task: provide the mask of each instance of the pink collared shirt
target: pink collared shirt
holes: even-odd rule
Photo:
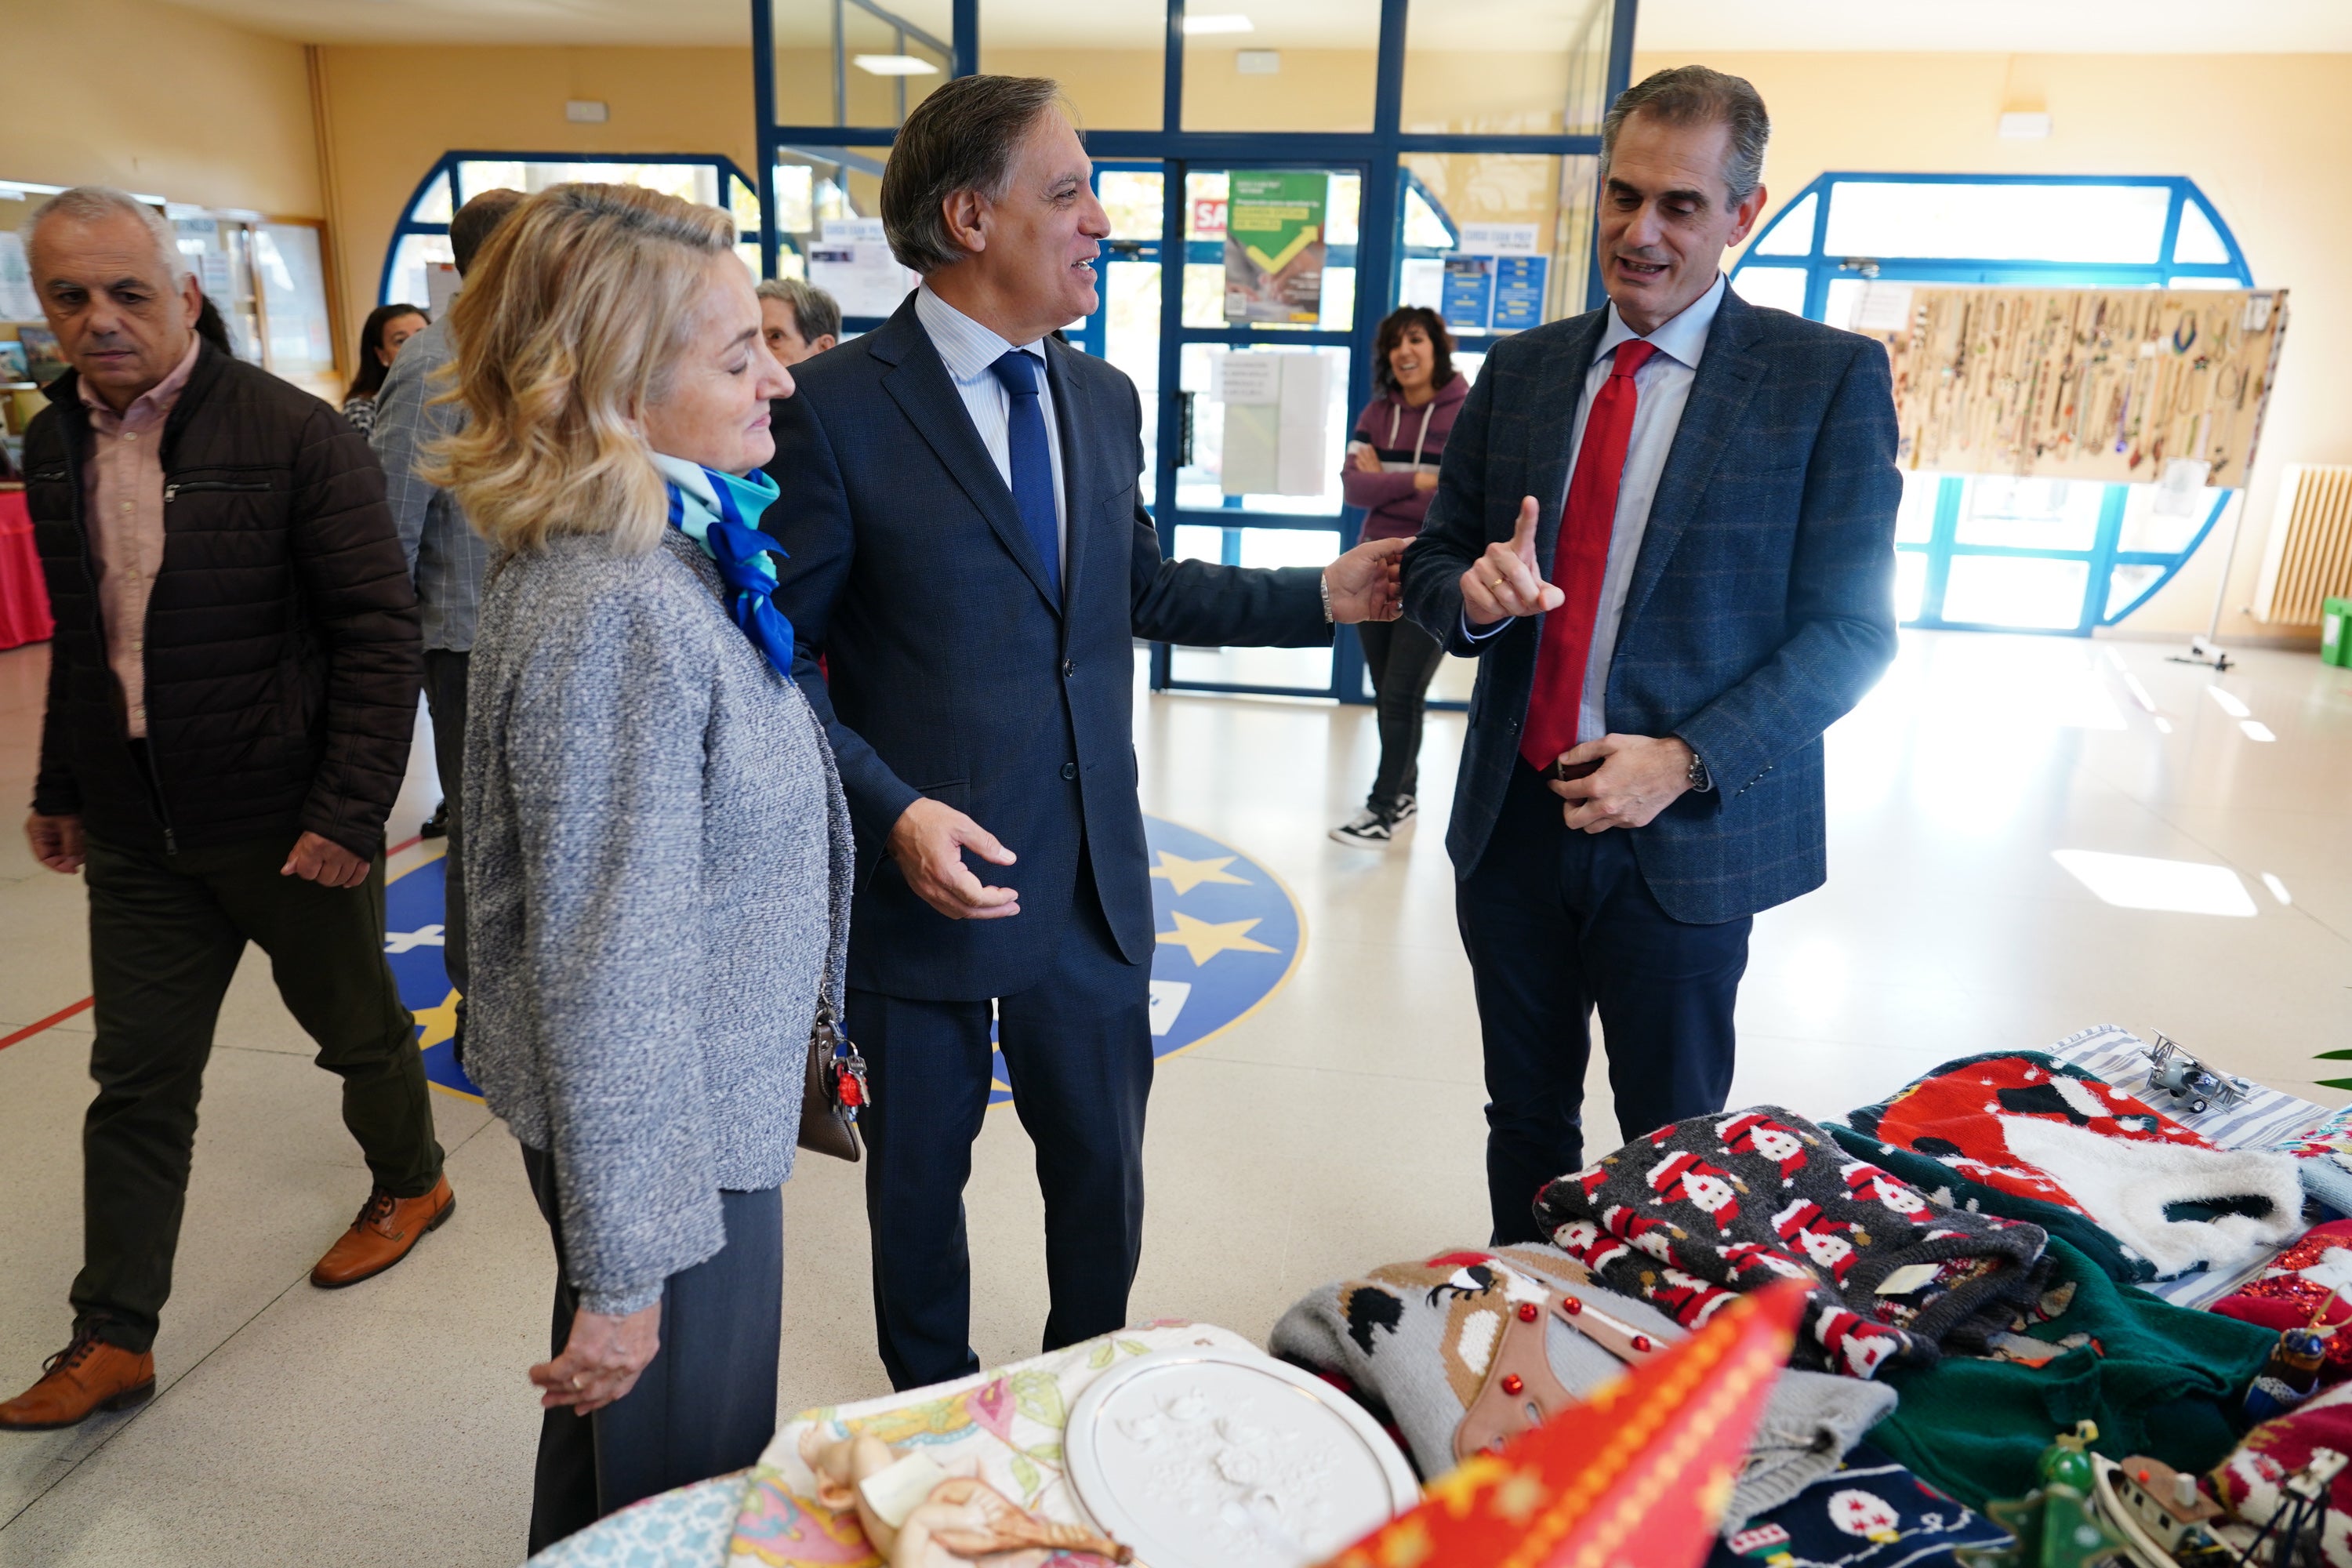
[[[130,738],[145,737],[143,643],[149,598],[163,561],[165,539],[165,476],[160,447],[162,431],[197,361],[201,341],[193,338],[184,357],[168,375],[118,415],[82,381],[78,388],[89,415],[94,444],[83,475],[89,547],[99,573],[98,593],[110,663],[122,688]]]

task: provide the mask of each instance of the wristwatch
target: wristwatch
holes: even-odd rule
[[[1694,793],[1707,793],[1713,789],[1711,775],[1702,757],[1685,739],[1683,742],[1692,752],[1686,771],[1686,783]]]
[[[1318,578],[1318,584],[1323,617],[1327,624],[1336,624],[1332,603],[1330,584],[1327,574]]]

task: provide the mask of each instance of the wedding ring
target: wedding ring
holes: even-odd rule
[[[583,1378],[582,1374],[573,1374],[570,1380],[570,1385],[573,1391],[578,1391],[583,1387]]]

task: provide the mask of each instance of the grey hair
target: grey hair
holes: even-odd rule
[[[31,252],[39,227],[52,216],[92,224],[127,214],[139,219],[148,230],[169,275],[175,282],[194,273],[193,263],[179,250],[176,234],[166,218],[149,205],[117,188],[91,185],[70,188],[50,197],[34,210],[20,230],[26,251]]]
[[[761,280],[755,289],[760,299],[781,300],[792,310],[799,335],[809,343],[824,335],[840,336],[842,313],[837,301],[827,292],[800,279],[773,279]]]
[[[972,191],[992,201],[1001,201],[1010,188],[1013,162],[1021,143],[1045,112],[1057,107],[1070,113],[1058,84],[1050,79],[976,74],[947,81],[926,97],[900,126],[882,178],[879,202],[886,237],[897,260],[923,276],[961,261],[966,253],[947,228],[944,203],[959,192]]]
[[[1606,179],[1617,136],[1627,119],[1638,112],[1672,126],[1717,122],[1727,127],[1729,143],[1723,172],[1732,205],[1743,201],[1759,186],[1771,127],[1764,101],[1747,79],[1693,64],[1657,71],[1618,95],[1602,121],[1601,176]]]

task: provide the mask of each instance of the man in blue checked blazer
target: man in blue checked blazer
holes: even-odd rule
[[[1157,531],[1139,506],[1140,400],[1126,375],[1050,335],[1097,308],[1093,262],[1110,226],[1089,184],[1090,164],[1049,80],[976,75],[940,86],[904,122],[886,170],[879,202],[893,251],[925,281],[882,328],[793,367],[798,394],[773,405],[780,497],[764,522],[791,552],[774,598],[797,628],[796,679],[828,731],[854,820],[859,864],[849,952],[848,1027],[870,1062],[866,1185],[877,1325],[886,1370],[901,1389],[978,1370],[968,1339],[970,1278],[961,1194],[990,1093],[992,1026],[1045,1197],[1049,1350],[1122,1327],[1141,1241],[1143,1112],[1153,1070],[1147,994],[1155,933],[1132,733],[1133,640],[1303,646],[1328,643],[1331,623],[1396,616],[1396,542],[1360,546],[1323,570],[1257,571],[1162,559]]]
[[[1608,307],[1506,339],[1491,353],[1454,427],[1425,525],[1404,560],[1406,612],[1455,653],[1481,659],[1446,846],[1457,869],[1457,919],[1472,965],[1485,1050],[1493,1240],[1539,1239],[1530,1204],[1540,1184],[1585,1164],[1580,1113],[1593,1010],[1602,1021],[1618,1124],[1627,1137],[1725,1107],[1734,1066],[1734,1012],[1754,913],[1821,886],[1826,872],[1822,734],[1876,681],[1895,652],[1893,530],[1901,490],[1887,358],[1877,342],[1741,301],[1717,270],[1723,250],[1747,235],[1767,202],[1760,174],[1769,120],[1750,84],[1702,67],[1661,71],[1621,95],[1604,121],[1600,251]]]

